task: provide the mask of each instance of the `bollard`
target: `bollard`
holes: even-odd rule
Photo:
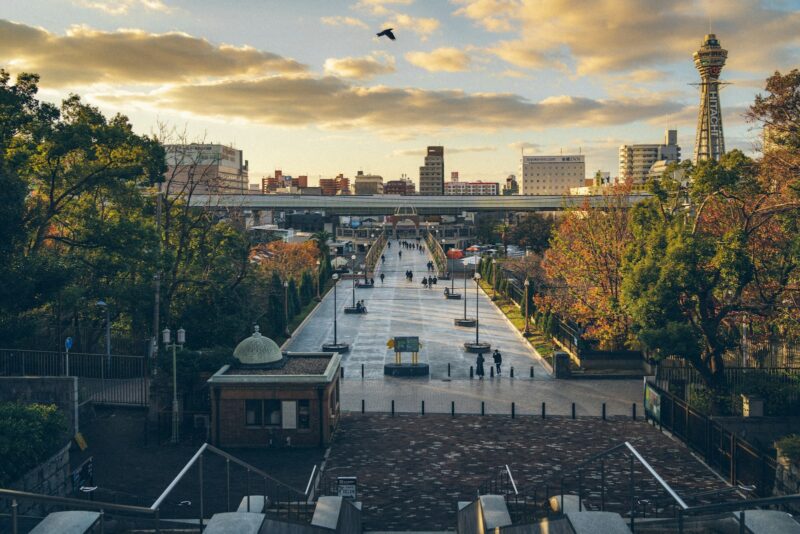
[[[512,402],[511,405],[511,415],[512,419],[515,418],[515,402]]]
[[[637,418],[637,408],[636,403],[632,403],[632,419],[635,421]]]
[[[421,414],[424,415],[425,413],[425,402],[423,399],[421,402]]]
[[[514,368],[512,365],[510,368],[510,378],[514,378]]]
[[[342,367],[344,366],[340,367],[340,375],[343,380],[344,376],[344,367]]]
[[[361,401],[361,410],[362,414],[365,413],[365,401],[363,398]]]
[[[604,401],[602,404],[602,419],[605,420],[606,420],[606,404]]]
[[[451,401],[451,416],[455,417],[455,402],[453,401]]]
[[[530,378],[534,378],[534,368],[532,365],[530,368]]]
[[[452,364],[448,363],[447,368],[447,376],[450,377],[451,375],[451,365]]]
[[[485,403],[483,400],[481,403],[481,414],[482,416],[485,415]]]
[[[472,379],[474,378],[474,371],[473,366],[470,366],[469,371],[469,378]]]
[[[571,408],[571,413],[572,419],[576,419],[576,405],[573,401]]]
[[[394,416],[395,412],[395,401],[393,400],[391,400],[391,413],[392,417]]]
[[[490,366],[490,378],[494,378],[494,366]]]
[[[361,377],[364,378],[365,370],[365,366],[362,362],[361,367]]]
[[[546,418],[546,403],[544,402],[542,402],[541,407],[541,418],[544,419]]]

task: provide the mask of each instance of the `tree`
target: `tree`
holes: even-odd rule
[[[741,323],[747,319],[755,336],[768,336],[775,319],[783,313],[788,295],[797,291],[797,273],[800,266],[800,203],[792,190],[798,183],[782,183],[753,160],[735,150],[723,156],[719,162],[706,161],[691,170],[688,188],[673,180],[663,179],[653,186],[654,197],[636,206],[632,213],[632,230],[635,238],[625,255],[623,295],[626,307],[634,319],[634,327],[643,345],[660,357],[681,356],[698,370],[708,386],[718,391],[726,389],[723,354],[739,345]],[[687,199],[685,205],[676,199]]]
[[[554,225],[553,218],[543,216],[537,213],[531,213],[520,219],[511,227],[508,241],[524,249],[528,249],[537,254],[541,254],[547,249]]]
[[[597,339],[602,349],[618,350],[630,344],[630,317],[621,305],[622,263],[625,250],[632,238],[627,212],[628,189],[618,188],[604,194],[604,203],[601,209],[591,209],[587,203],[580,208],[567,211],[564,217],[553,233],[549,249],[545,252],[542,266],[548,279],[539,289],[536,303],[585,327],[585,338]]]
[[[507,254],[507,247],[511,232],[512,228],[511,225],[504,221],[495,226],[495,231],[500,238],[503,245],[504,253]]]

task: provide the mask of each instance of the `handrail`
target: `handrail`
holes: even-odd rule
[[[209,443],[204,443],[170,483],[162,493],[150,507],[150,509],[155,510],[159,508],[168,495],[182,479],[206,449]]]
[[[800,501],[800,494],[793,494],[776,497],[769,497],[740,501],[736,501],[721,503],[717,503],[692,507],[679,511],[679,515],[684,515],[686,514],[693,515],[697,514],[730,511],[736,511],[780,504],[796,501]]]
[[[514,492],[515,496],[519,494],[518,490],[509,467],[506,463],[505,468],[508,474],[509,479],[512,485]]]
[[[308,497],[312,484],[314,483],[315,477],[317,470],[317,465],[315,464],[312,469],[312,471],[307,484],[304,494]]]
[[[154,515],[158,512],[152,508],[103,502],[40,494],[22,491],[5,489],[0,488],[0,496],[7,497],[13,499],[24,499],[82,508],[88,508],[102,510],[110,510],[124,512]]]
[[[262,470],[210,444],[206,444],[208,450],[232,461],[245,468],[258,474],[258,475],[299,494],[304,495],[306,493],[273,477]]]
[[[626,441],[625,445],[634,456],[650,473],[656,480],[678,504],[682,509],[686,510],[688,507],[681,497],[679,496],[641,455],[630,443]]]

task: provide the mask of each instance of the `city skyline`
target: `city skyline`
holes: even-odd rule
[[[41,73],[41,98],[55,102],[75,91],[107,113],[126,113],[140,134],[155,130],[159,121],[188,132],[190,139],[234,145],[250,162],[251,183],[279,168],[289,175],[308,175],[310,183],[342,173],[353,178],[358,170],[393,180],[405,173],[415,181],[427,146],[445,146],[447,170],[459,170],[463,180],[503,181],[508,174],[517,174],[520,155],[584,154],[588,178],[598,169],[615,172],[619,145],[656,142],[665,128],[678,129],[686,157],[693,145],[699,96],[692,57],[710,28],[726,45],[729,55],[724,81],[732,83],[721,94],[727,147],[750,151],[756,138],[740,115],[772,71],[788,67],[799,43],[800,2],[714,2],[676,2],[644,8],[641,2],[606,1],[586,10],[554,0],[542,3],[490,0],[427,2],[408,0],[364,0],[342,3],[308,2],[302,11],[277,2],[210,3],[175,0],[76,1],[34,0],[0,9],[0,63],[14,74],[22,70]],[[374,33],[386,26],[394,27],[398,41],[378,40]]]

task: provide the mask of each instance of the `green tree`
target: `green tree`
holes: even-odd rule
[[[524,249],[528,249],[537,254],[542,254],[548,247],[554,224],[552,217],[546,217],[536,213],[532,213],[518,220],[510,229],[509,243],[514,244]]]

